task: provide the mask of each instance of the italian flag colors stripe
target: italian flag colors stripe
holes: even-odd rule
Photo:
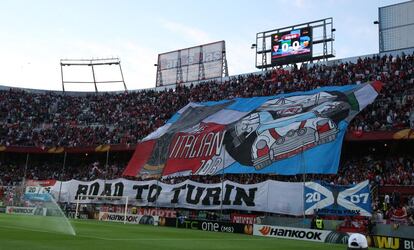
[[[379,92],[382,88],[382,83],[378,81],[374,81],[374,82],[365,85],[351,94],[352,95],[348,96],[352,109],[358,110],[359,111],[363,109],[368,105],[372,103],[378,95]]]

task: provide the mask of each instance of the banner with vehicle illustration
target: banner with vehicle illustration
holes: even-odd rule
[[[294,175],[300,173],[336,174],[338,168],[342,143],[348,124],[357,113],[374,101],[383,84],[376,81],[367,84],[325,87],[306,92],[298,92],[273,96],[245,98],[199,103],[190,103],[177,112],[167,123],[146,137],[137,146],[135,152],[123,174],[127,176],[138,176],[145,178],[157,176],[204,175],[214,175],[230,173],[245,173]]]

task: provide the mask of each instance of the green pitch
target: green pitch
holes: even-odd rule
[[[76,231],[76,236],[62,234],[49,232],[47,217],[16,216],[14,215],[0,214],[0,249],[10,250],[27,249],[33,250],[38,249],[85,249],[89,250],[98,249],[114,249],[118,250],[137,249],[149,249],[153,250],[162,249],[196,250],[213,249],[233,249],[237,250],[276,249],[286,250],[293,249],[306,249],[325,250],[346,249],[346,245],[316,243],[304,241],[299,241],[260,237],[237,234],[208,232],[184,229],[180,229],[165,227],[156,227],[148,225],[137,225],[94,221],[72,220],[71,222]],[[42,227],[38,228],[39,220],[43,221]],[[29,225],[33,222],[34,227],[26,226]]]

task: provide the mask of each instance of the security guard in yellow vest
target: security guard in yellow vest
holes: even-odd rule
[[[325,229],[324,228],[324,223],[322,218],[318,217],[317,217],[315,222],[316,226],[316,229],[321,230]]]

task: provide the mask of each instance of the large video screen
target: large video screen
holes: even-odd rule
[[[312,56],[312,27],[305,27],[307,28],[296,29],[289,31],[280,33],[272,34],[271,49],[271,62],[273,66],[311,60]]]
[[[225,52],[225,41],[220,41],[211,43],[160,54],[158,56],[158,63],[156,85],[157,87],[181,83],[218,78],[222,76],[223,70],[223,52]],[[201,70],[203,73],[201,76],[200,72]]]

